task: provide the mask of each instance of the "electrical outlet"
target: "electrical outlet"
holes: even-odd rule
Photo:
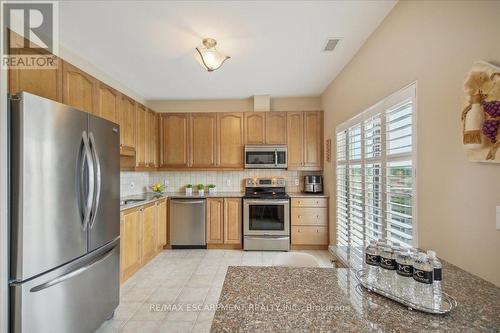
[[[500,206],[496,206],[496,229],[499,230],[500,230]]]
[[[297,178],[295,178],[295,186],[299,186],[299,179]]]
[[[131,190],[132,189],[136,186],[135,185],[134,182],[130,182],[130,186],[129,184]]]
[[[231,186],[231,179],[229,178],[225,180],[227,181],[225,182],[226,184],[226,186]]]
[[[169,182],[168,179],[164,179],[164,186],[167,187],[169,186]]]

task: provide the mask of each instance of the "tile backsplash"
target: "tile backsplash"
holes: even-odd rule
[[[155,172],[120,172],[121,196],[125,196],[143,193],[150,191],[150,186],[155,183],[161,183],[166,185],[166,192],[183,192],[186,184],[192,184],[194,188],[199,183],[206,185],[211,184],[215,184],[218,192],[240,192],[244,191],[244,181],[246,178],[261,177],[279,177],[287,179],[287,192],[300,192],[303,187],[303,176],[307,174],[321,174],[321,172],[291,171],[282,170],[245,170],[241,171],[207,171],[199,172],[195,171],[181,172],[170,171],[166,172],[161,171]],[[296,185],[297,180],[299,185]]]

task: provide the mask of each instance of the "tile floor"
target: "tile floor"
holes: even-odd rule
[[[209,332],[228,266],[265,266],[272,265],[273,258],[278,252],[247,252],[236,250],[165,250],[157,256],[127,281],[121,288],[120,304],[116,311],[113,319],[106,321],[96,332],[138,332],[142,333],[157,332],[161,333],[174,332],[178,333],[187,332]],[[332,267],[329,251],[299,251],[309,253],[315,256],[323,267]]]

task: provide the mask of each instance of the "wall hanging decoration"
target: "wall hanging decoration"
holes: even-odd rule
[[[500,68],[492,64],[482,61],[478,61],[473,64],[464,83],[464,91],[467,96],[467,100],[468,104],[462,112],[463,137],[462,141],[468,157],[472,161],[480,161],[500,163],[500,144]]]

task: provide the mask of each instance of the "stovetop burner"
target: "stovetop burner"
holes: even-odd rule
[[[255,199],[289,199],[289,195],[286,193],[285,184],[285,180],[282,178],[249,178],[246,182],[246,186],[244,198]]]

